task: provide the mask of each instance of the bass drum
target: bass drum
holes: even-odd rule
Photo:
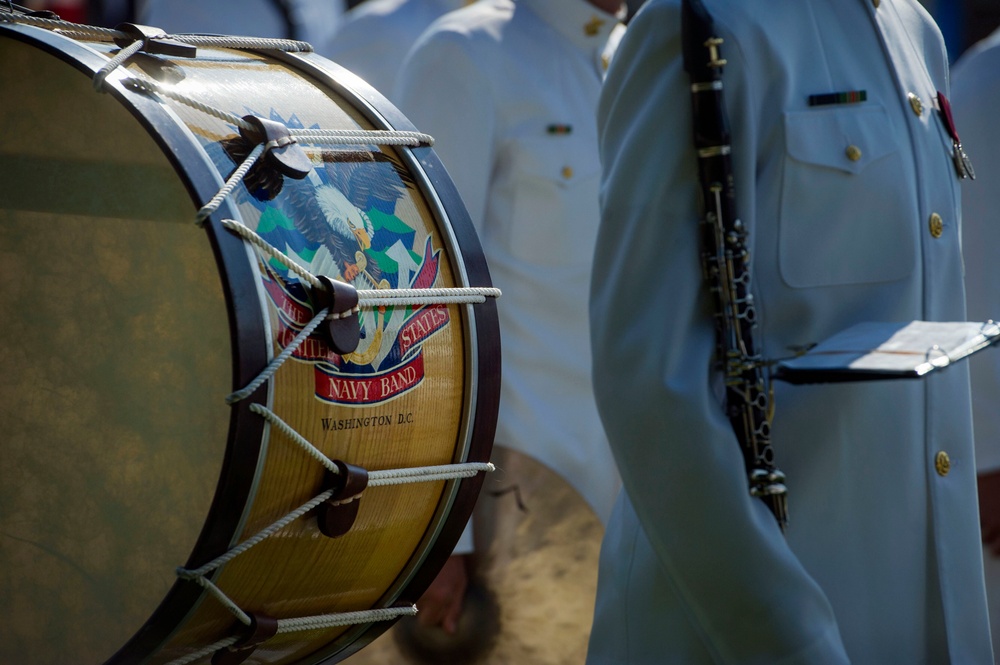
[[[365,304],[344,319],[359,337],[356,349],[303,330],[320,308],[309,276],[324,275],[368,292],[444,288],[460,295],[491,286],[479,243],[453,186],[430,148],[319,145],[300,138],[291,148],[308,166],[293,179],[256,166],[201,226],[194,219],[255,145],[230,120],[252,115],[289,129],[414,130],[384,99],[351,74],[314,54],[206,45],[172,56],[151,48],[130,57],[95,91],[92,79],[132,39],[62,24],[26,25],[7,9],[0,9],[0,124],[0,181],[5,185],[0,210],[0,400],[0,662],[27,665],[174,663],[330,663],[348,657],[408,611],[444,563],[468,519],[488,466],[499,392],[499,346],[495,302],[435,301],[436,296]],[[260,373],[285,350],[295,350],[273,375]],[[158,82],[157,92],[137,91],[129,80]],[[253,245],[232,230],[250,229],[263,241]],[[278,139],[271,152],[290,149]],[[229,394],[251,385],[245,397]]]

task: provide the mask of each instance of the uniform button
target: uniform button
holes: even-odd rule
[[[917,116],[921,116],[923,109],[923,104],[920,98],[916,94],[912,93],[908,93],[908,100],[913,111]]]
[[[595,15],[584,25],[584,31],[587,36],[597,36],[605,22],[606,21]]]
[[[564,166],[561,172],[562,176],[567,180],[573,178],[573,169],[569,166]]]
[[[606,54],[602,54],[601,59],[601,64],[603,69],[606,70],[608,69],[610,63],[610,59],[608,55]]]
[[[873,5],[876,9],[879,8],[881,0],[872,0],[872,3]]]
[[[862,155],[862,151],[856,145],[851,145],[846,148],[845,153],[848,159],[855,162],[859,160]]]
[[[945,451],[939,451],[935,457],[935,469],[938,474],[943,477],[949,474],[951,466],[950,457]]]
[[[937,213],[932,213],[929,219],[929,231],[933,238],[939,238],[943,235],[944,227],[942,217]]]

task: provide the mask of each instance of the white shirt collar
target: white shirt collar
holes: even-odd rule
[[[602,51],[614,28],[620,21],[620,16],[607,13],[585,0],[515,0],[519,3],[526,5],[543,20],[579,48],[587,52]]]

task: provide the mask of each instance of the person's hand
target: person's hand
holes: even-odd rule
[[[422,626],[440,626],[447,634],[455,634],[463,606],[463,602],[468,583],[467,555],[452,555],[447,561],[435,579],[417,602],[418,610],[417,619]]]
[[[988,546],[994,556],[1000,557],[1000,469],[978,474],[978,488],[980,521],[983,543]]]

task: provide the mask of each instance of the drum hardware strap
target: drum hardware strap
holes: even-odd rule
[[[357,290],[351,285],[341,281],[332,279],[324,275],[316,276],[322,286],[320,289],[313,289],[312,294],[319,306],[329,310],[326,325],[322,328],[326,341],[332,350],[341,355],[350,354],[356,350],[360,342],[360,321],[358,315],[359,310],[358,303],[359,299]]]
[[[115,27],[124,35],[115,39],[115,43],[120,47],[124,48],[137,43],[141,44],[139,50],[152,55],[164,55],[174,57],[185,57],[192,58],[197,56],[197,47],[171,38],[166,32],[159,28],[131,23],[121,23]]]
[[[252,144],[265,144],[265,154],[268,165],[287,177],[300,180],[306,177],[312,169],[312,163],[308,156],[292,135],[290,129],[279,122],[251,115],[247,115],[242,118],[246,124],[240,126],[240,135]]]
[[[320,505],[317,517],[318,528],[326,537],[335,538],[346,534],[353,525],[359,511],[361,495],[368,484],[368,472],[363,468],[348,464],[340,460],[333,460],[339,471],[335,474],[328,471],[325,478],[325,486],[333,490],[331,497]]]
[[[249,626],[238,625],[236,630],[244,630],[245,636],[235,643],[216,651],[211,660],[212,665],[239,665],[248,659],[259,645],[276,635],[278,630],[278,621],[272,617],[261,613],[252,613],[250,615],[251,622]]]

